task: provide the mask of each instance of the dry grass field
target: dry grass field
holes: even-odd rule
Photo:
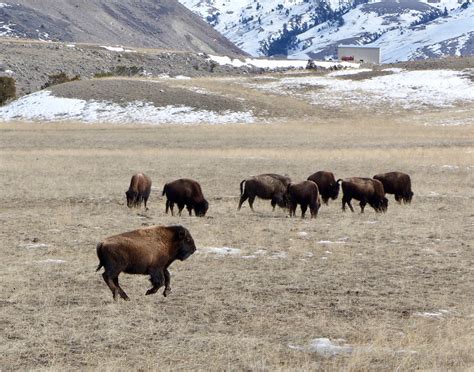
[[[0,370],[6,370],[353,370],[470,370],[474,369],[473,186],[473,125],[427,126],[447,120],[473,118],[472,106],[419,111],[324,110],[290,98],[259,93],[266,109],[281,107],[276,119],[260,124],[213,126],[127,126],[70,124],[10,123],[0,124],[0,310]],[[322,207],[317,219],[288,218],[284,209],[272,212],[269,201],[257,201],[253,213],[246,204],[238,213],[239,182],[248,175],[267,172],[288,173],[296,182],[321,169],[332,170],[338,178],[369,175],[398,169],[411,175],[415,195],[411,205],[398,205],[390,195],[387,214],[377,214],[368,206],[365,214],[341,212],[341,198]],[[171,265],[173,293],[165,299],[161,294],[143,296],[150,285],[146,276],[121,275],[121,284],[132,301],[114,301],[97,268],[96,243],[107,236],[152,224],[182,224],[190,229],[199,250],[186,261]],[[167,216],[161,191],[165,182],[184,176],[199,180],[211,207],[206,218]],[[149,211],[126,208],[124,195],[133,172],[145,171],[154,182]],[[311,342],[322,337],[343,349],[313,349]],[[225,255],[210,248],[236,248]],[[222,84],[230,95],[235,86]]]

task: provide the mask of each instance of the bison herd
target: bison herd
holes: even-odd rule
[[[413,196],[410,175],[400,172],[390,172],[376,175],[372,178],[354,177],[336,180],[333,172],[319,171],[308,177],[306,181],[294,184],[289,177],[271,173],[254,176],[245,179],[240,182],[240,199],[238,205],[238,211],[247,200],[252,211],[254,202],[257,197],[261,199],[270,200],[273,211],[277,205],[282,208],[288,208],[290,216],[295,216],[297,205],[301,207],[303,219],[309,206],[311,217],[316,217],[322,201],[327,205],[330,198],[334,200],[338,198],[340,188],[342,188],[342,208],[345,212],[346,204],[353,213],[354,209],[351,204],[352,199],[358,200],[362,214],[367,203],[377,212],[386,212],[388,205],[388,200],[384,194],[394,194],[396,202],[410,203]],[[196,181],[191,179],[179,179],[164,185],[162,195],[166,197],[166,213],[170,212],[174,216],[174,204],[178,206],[178,215],[180,215],[185,206],[191,216],[193,211],[196,216],[205,216],[209,207],[209,203],[204,197],[200,184]],[[126,192],[127,207],[139,207],[144,201],[145,209],[151,190],[151,179],[143,173],[138,173],[132,176],[129,188]]]
[[[256,198],[270,200],[274,210],[276,206],[289,209],[290,217],[295,216],[298,204],[301,209],[301,215],[303,219],[309,206],[311,218],[316,218],[322,202],[328,204],[329,199],[336,200],[342,187],[342,208],[345,212],[346,204],[353,213],[352,199],[358,200],[362,214],[367,203],[377,212],[386,212],[389,203],[384,194],[394,194],[396,202],[411,203],[412,195],[410,175],[400,172],[392,172],[376,175],[372,178],[355,177],[336,180],[332,172],[320,171],[309,176],[307,180],[299,183],[293,183],[289,177],[276,174],[264,174],[247,178],[240,182],[240,199],[238,205],[238,211],[247,199],[251,209]],[[189,231],[181,226],[154,226],[140,229],[106,238],[96,246],[99,263],[97,270],[104,267],[103,279],[110,289],[115,300],[118,295],[125,300],[130,299],[119,285],[118,278],[120,272],[149,275],[152,286],[145,295],[155,294],[161,286],[165,287],[163,295],[167,296],[171,292],[169,267],[174,260],[186,260],[196,249],[194,241]],[[179,179],[164,185],[162,195],[166,197],[166,213],[174,214],[174,204],[178,206],[179,216],[185,206],[191,216],[193,211],[196,216],[205,216],[209,205],[198,182],[190,179]],[[128,207],[140,207],[143,202],[146,207],[151,191],[152,180],[142,172],[132,176],[129,188],[125,193]]]

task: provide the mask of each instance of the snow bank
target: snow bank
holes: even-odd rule
[[[247,58],[243,61],[239,59],[225,56],[221,56],[209,55],[209,60],[213,61],[221,65],[230,65],[237,68],[247,66],[252,66],[258,68],[268,69],[271,70],[284,68],[289,69],[305,69],[307,65],[308,61],[307,59],[303,60],[293,59],[269,59]],[[317,61],[313,61],[314,65],[319,67],[328,68],[333,67],[337,65],[341,65],[345,67],[358,68],[361,64],[346,62],[335,62]]]
[[[49,91],[41,91],[23,97],[5,106],[0,108],[0,121],[18,120],[35,121],[61,121],[72,120],[90,123],[96,122],[105,123],[138,123],[158,125],[166,123],[189,124],[199,124],[203,123],[216,124],[239,123],[250,123],[255,120],[251,112],[241,112],[225,111],[220,113],[212,111],[200,110],[184,106],[173,106],[157,107],[150,103],[135,101],[123,106],[107,101],[87,101],[79,99],[75,99],[56,97]]]

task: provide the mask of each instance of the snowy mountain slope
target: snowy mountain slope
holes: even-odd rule
[[[406,0],[376,2],[364,0],[276,0],[179,0],[185,5],[200,15],[242,49],[253,55],[287,55],[291,58],[336,58],[338,44],[368,44],[382,47],[382,61],[393,62],[398,60],[421,59],[446,55],[469,55],[474,53],[474,24],[473,5],[467,3],[462,6],[455,0],[440,0],[440,3],[430,4],[426,1]]]

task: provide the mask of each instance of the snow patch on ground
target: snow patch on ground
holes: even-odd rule
[[[23,244],[20,246],[24,248],[31,249],[46,248],[50,246],[48,244],[40,243],[28,243],[27,244]]]
[[[203,110],[196,110],[190,107],[182,106],[173,106],[157,107],[150,103],[138,101],[131,102],[123,106],[110,102],[56,97],[49,91],[41,91],[22,97],[6,106],[0,108],[0,121],[18,120],[35,121],[63,121],[72,120],[90,123],[96,122],[105,123],[138,123],[158,125],[167,123],[188,124],[200,124],[204,123],[215,124],[242,123],[250,123],[254,121],[254,115],[250,112],[236,112],[230,111],[218,112]]]
[[[100,47],[109,51],[116,52],[124,52],[129,53],[134,52],[133,50],[125,49],[122,47],[118,46],[114,47],[110,46],[100,46]]]
[[[449,70],[434,70],[406,71],[402,70],[389,75],[375,77],[362,80],[343,80],[332,77],[330,75],[320,76],[288,77],[275,82],[271,82],[264,84],[249,84],[253,88],[283,95],[301,95],[314,104],[328,107],[349,106],[358,107],[362,105],[370,107],[380,104],[398,106],[405,108],[434,107],[448,107],[460,102],[474,102],[474,83],[465,77],[462,72]],[[307,92],[300,92],[301,87],[307,88],[313,86],[317,89]]]
[[[332,72],[327,75],[327,76],[334,77],[340,76],[355,75],[364,72],[370,72],[373,70],[371,69],[352,69],[348,70],[341,70]]]
[[[321,244],[345,244],[345,242],[343,241],[335,241],[325,240],[321,240],[316,243]]]
[[[446,310],[440,309],[441,310],[430,312],[418,312],[413,314],[416,316],[428,318],[436,319],[440,319],[450,311]]]
[[[345,340],[336,340],[332,341],[328,338],[316,338],[311,340],[308,345],[304,346],[294,345],[290,344],[288,345],[291,349],[316,353],[324,357],[329,357],[334,356],[340,354],[350,354],[353,350],[352,346],[345,344]]]
[[[57,259],[45,259],[47,260],[42,260],[36,261],[37,263],[56,264],[61,264],[66,262],[65,260]]]
[[[241,249],[237,248],[225,247],[203,247],[198,249],[198,252],[215,254],[220,255],[238,255],[241,253]]]

